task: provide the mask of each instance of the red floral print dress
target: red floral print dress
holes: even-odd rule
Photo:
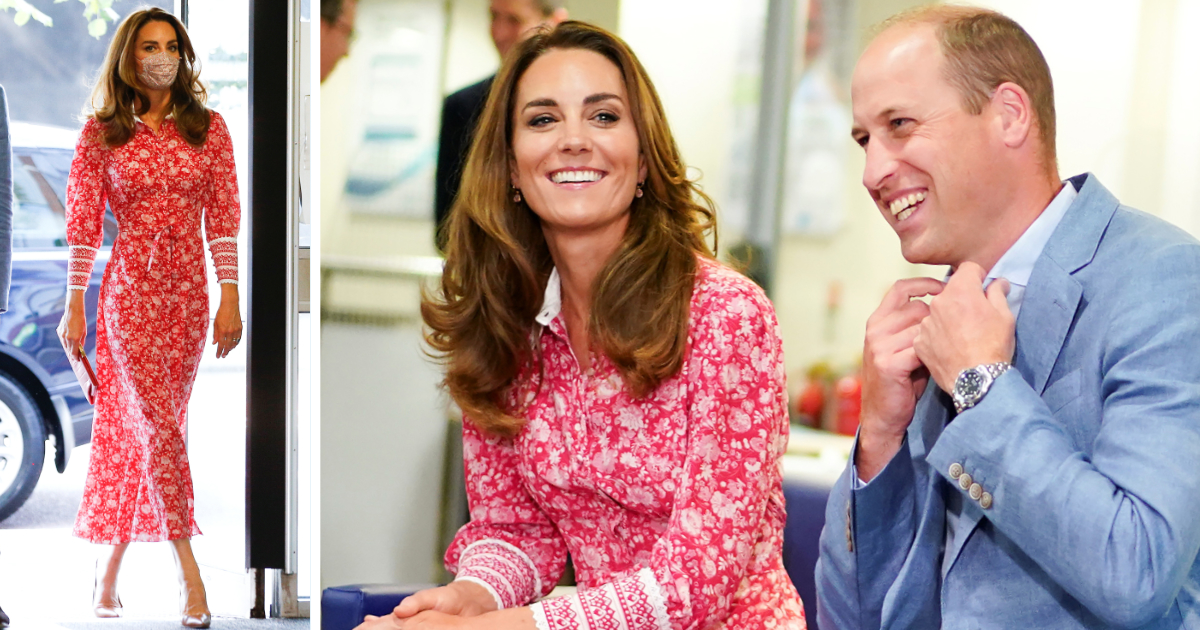
[[[237,283],[237,236],[240,214],[232,144],[225,121],[213,111],[206,144],[196,149],[179,135],[172,118],[164,120],[157,134],[139,119],[133,138],[123,146],[108,149],[102,141],[102,124],[90,119],[80,134],[68,182],[67,237],[71,255],[68,284],[71,290],[85,290],[98,249],[102,244],[102,221],[107,201],[120,227],[100,289],[96,335],[97,391],[88,475],[73,534],[92,542],[108,544],[188,538],[201,533],[195,521],[192,482],[185,444],[187,404],[209,329],[209,304],[201,224],[211,250],[219,283]]]
[[[578,594],[533,603],[534,622],[543,630],[676,629],[803,630],[806,626],[802,603],[782,565],[782,532],[785,518],[781,465],[788,435],[784,367],[777,321],[771,303],[752,282],[718,263],[701,258],[691,304],[687,354],[681,371],[641,400],[630,396],[617,369],[603,354],[593,354],[591,371],[582,372],[573,354],[562,316],[558,273],[552,274],[534,337],[543,367],[527,366],[518,377],[506,403],[528,421],[516,439],[484,435],[467,420],[464,424],[464,451],[471,521],[458,532],[445,557],[447,569],[486,588],[503,608],[525,605],[550,593],[563,571],[568,550],[575,565]]]

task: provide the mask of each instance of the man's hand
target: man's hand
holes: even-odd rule
[[[1006,296],[1010,286],[1007,280],[998,279],[989,286],[985,294],[981,286],[987,274],[978,264],[965,262],[959,266],[941,293],[931,301],[929,315],[921,324],[919,333],[913,342],[917,357],[925,365],[936,382],[945,392],[951,392],[960,371],[983,364],[1011,361],[1015,348],[1015,319],[1007,304]]]
[[[923,367],[913,347],[913,340],[917,335],[922,322],[930,313],[929,306],[912,298],[942,293],[944,284],[932,278],[911,278],[896,282],[867,322],[863,359],[862,390],[863,403],[856,459],[857,473],[862,480],[869,481],[887,464],[899,449],[913,417],[916,403],[927,385],[929,375]]]

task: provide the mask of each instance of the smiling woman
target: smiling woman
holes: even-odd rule
[[[429,343],[447,364],[446,387],[465,413],[463,447],[472,520],[459,531],[444,558],[456,581],[409,597],[391,615],[366,621],[366,628],[573,629],[584,619],[610,619],[614,628],[803,629],[803,607],[782,565],[781,552],[784,513],[779,461],[789,435],[780,340],[773,308],[757,285],[715,261],[704,237],[714,227],[712,204],[689,179],[650,79],[624,42],[606,31],[578,22],[566,22],[516,45],[494,82],[449,220],[447,257],[440,290],[422,301]],[[562,575],[569,551],[581,589],[577,595],[542,601]]]

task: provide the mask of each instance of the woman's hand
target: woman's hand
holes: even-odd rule
[[[222,289],[222,297],[213,324],[213,339],[212,343],[218,346],[216,354],[217,358],[224,358],[240,342],[242,334],[242,324],[239,305],[237,285],[225,283],[220,285]]]
[[[423,611],[431,611],[464,617],[470,617],[496,610],[496,601],[485,588],[477,583],[465,580],[456,580],[445,586],[420,591],[406,598],[394,610],[394,616],[401,619],[411,617]]]
[[[394,613],[391,617],[401,624],[397,627],[408,630],[507,630],[502,627],[489,624],[479,624],[480,617],[465,617],[447,614],[431,610],[427,610],[412,617],[405,619],[398,619]],[[383,629],[389,626],[382,626]]]
[[[381,617],[368,615],[363,623],[355,630],[536,630],[532,612],[524,607],[491,612],[475,616],[459,616],[431,610],[426,610],[408,618],[400,618],[395,613]]]
[[[79,354],[79,348],[86,336],[87,327],[84,309],[83,291],[73,290],[68,290],[66,307],[57,329],[57,333],[64,348],[69,354],[78,358]]]
[[[405,621],[398,618],[391,614],[380,617],[372,615],[367,615],[362,623],[356,626],[354,630],[393,630],[405,628]]]

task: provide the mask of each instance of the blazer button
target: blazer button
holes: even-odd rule
[[[973,480],[970,474],[964,472],[958,479],[959,485],[963,490],[968,490],[972,484]]]
[[[970,498],[973,500],[979,501],[981,499],[983,492],[981,485],[977,483],[972,483],[968,491]]]
[[[982,509],[987,509],[991,507],[993,503],[993,498],[991,494],[987,492],[983,492],[979,500],[979,503]]]
[[[957,480],[959,479],[963,472],[963,466],[959,463],[952,463],[949,468],[949,475],[952,479]]]

